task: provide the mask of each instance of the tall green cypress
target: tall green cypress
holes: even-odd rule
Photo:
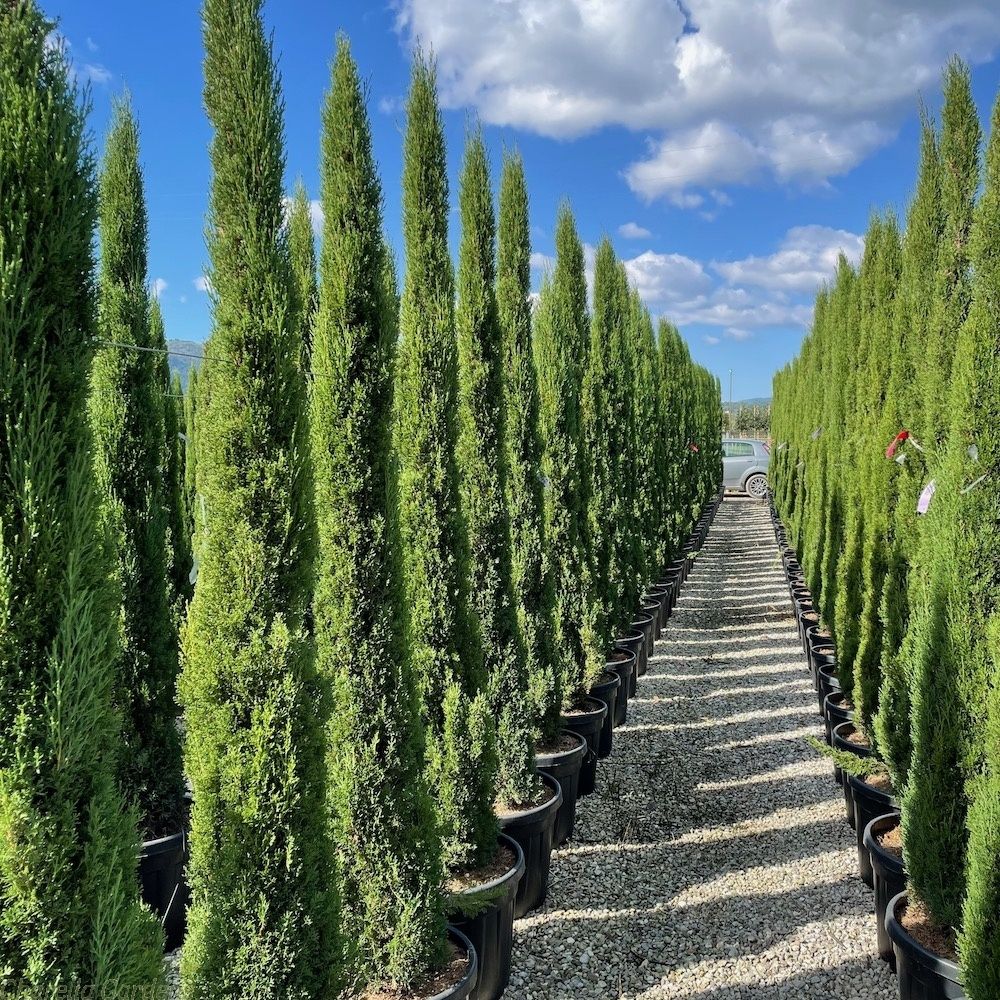
[[[288,246],[293,279],[293,294],[294,326],[299,332],[302,348],[303,366],[308,371],[311,348],[312,326],[317,303],[316,254],[309,199],[304,183],[300,178],[296,185],[288,213]]]
[[[541,438],[543,443],[544,527],[546,542],[546,571],[551,575],[554,591],[554,642],[563,695],[563,708],[570,708],[584,700],[604,667],[603,650],[595,630],[587,508],[586,468],[581,411],[583,353],[587,325],[584,256],[570,209],[561,207],[557,224],[556,263],[553,275],[543,283],[535,318],[533,345],[539,384]]]
[[[683,370],[683,345],[677,328],[662,318],[659,324],[657,345],[658,379],[663,413],[662,428],[666,458],[660,468],[663,505],[661,512],[658,550],[661,569],[675,557],[681,543],[683,495],[682,470],[688,443],[686,436],[684,417],[688,405]]]
[[[333,691],[328,764],[329,799],[342,903],[342,931],[353,986],[383,983],[410,986],[442,957],[444,930],[440,896],[441,862],[433,809],[424,780],[424,749],[416,688],[408,660],[398,529],[396,470],[392,449],[393,385],[397,331],[397,301],[391,265],[383,238],[382,198],[361,82],[346,39],[340,38],[324,108],[321,171],[324,220],[319,293],[312,348],[311,438],[314,462],[319,545],[314,616],[319,671]]]
[[[948,486],[958,490],[953,530],[957,545],[951,551],[959,588],[950,595],[948,625],[966,723],[961,762],[966,779],[968,845],[966,862],[967,892],[960,924],[959,953],[970,1000],[983,1000],[1000,995],[1000,943],[996,924],[1000,913],[1000,684],[1000,578],[1000,482],[996,479],[1000,457],[1000,328],[995,321],[1000,307],[1000,97],[994,106],[986,163],[984,190],[975,213],[970,256],[974,277],[971,308],[961,334],[954,365],[955,383],[949,462],[956,465],[956,474]]]
[[[149,839],[179,830],[183,782],[180,742],[176,727],[175,689],[178,670],[177,634],[172,613],[171,546],[169,523],[164,385],[162,324],[152,328],[147,283],[147,225],[137,126],[127,102],[115,106],[100,182],[100,259],[98,325],[103,344],[94,359],[90,408],[103,525],[116,553],[116,571],[122,595],[120,622],[121,671],[118,699],[123,722],[121,784],[134,798]]]
[[[505,157],[501,182],[496,299],[503,340],[506,404],[507,499],[511,531],[512,583],[519,626],[524,639],[528,670],[530,706],[539,739],[545,744],[559,736],[562,697],[562,673],[558,668],[553,637],[554,586],[545,557],[544,488],[541,468],[543,448],[540,432],[540,406],[539,383],[532,350],[532,321],[530,295],[530,231],[527,188],[522,158],[516,154]]]
[[[503,812],[530,803],[536,791],[528,694],[529,675],[526,650],[518,621],[512,579],[511,531],[507,503],[506,411],[503,337],[495,298],[496,262],[495,256],[496,226],[486,149],[480,132],[472,133],[466,147],[459,198],[462,227],[457,288],[460,428],[459,451],[463,510],[469,534],[471,605],[478,619],[492,713],[497,725],[497,802]]]
[[[185,430],[183,483],[185,498],[185,504],[188,516],[188,529],[192,550],[192,559],[194,562],[195,537],[198,520],[198,505],[196,484],[197,466],[197,455],[196,438],[198,426],[197,407],[198,368],[192,367],[189,371],[184,394],[184,420]]]
[[[448,244],[448,189],[443,125],[438,107],[435,67],[419,55],[413,67],[404,150],[403,215],[406,269],[400,312],[401,344],[396,395],[397,443],[401,463],[400,503],[413,664],[419,682],[428,737],[429,776],[443,836],[445,864],[450,873],[475,868],[490,860],[496,849],[497,824],[492,808],[495,791],[495,742],[485,690],[486,679],[481,639],[470,601],[470,549],[461,504],[457,458],[459,397],[454,309],[454,282]]]
[[[632,365],[630,385],[633,429],[632,435],[631,460],[633,466],[631,483],[632,501],[633,602],[631,610],[635,610],[639,597],[653,574],[654,535],[658,511],[656,505],[656,483],[653,466],[654,442],[659,430],[656,419],[658,404],[658,383],[654,377],[655,347],[651,318],[636,290],[630,292],[629,341],[629,355]]]
[[[161,376],[167,389],[164,426],[167,454],[166,476],[168,517],[172,554],[172,595],[175,606],[175,618],[178,623],[182,621],[193,590],[191,580],[192,558],[189,512],[184,487],[186,433],[184,395],[179,374],[170,372],[167,353],[161,355]],[[150,308],[150,332],[165,347],[162,313],[155,299]]]
[[[122,986],[162,989],[161,940],[154,920],[138,901],[136,814],[125,806],[118,784],[119,720],[113,704],[120,658],[117,643],[120,598],[112,582],[113,556],[102,535],[87,410],[88,378],[96,329],[92,245],[96,213],[93,157],[87,140],[86,115],[62,52],[47,43],[52,26],[31,1],[0,4],[0,325],[0,396],[6,425],[0,439],[0,610],[0,928],[0,994],[49,998],[76,988],[108,993]]]
[[[207,239],[211,265],[213,328],[199,385],[198,472],[199,510],[199,570],[185,634],[181,689],[188,725],[186,761],[194,792],[189,874],[193,896],[181,968],[184,993],[189,997],[256,996],[315,997],[329,990],[335,963],[331,853],[324,808],[324,726],[328,707],[316,674],[314,646],[306,622],[313,585],[315,534],[305,380],[301,367],[299,331],[291,325],[293,291],[283,215],[284,140],[279,78],[261,17],[261,0],[206,0],[202,11],[205,51],[205,103],[214,132],[210,149],[213,170]]]

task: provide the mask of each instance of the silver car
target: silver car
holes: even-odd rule
[[[724,439],[722,443],[723,453],[723,483],[726,490],[744,491],[753,498],[762,499],[767,496],[768,486],[767,476],[770,455],[768,447],[764,442],[757,440]]]

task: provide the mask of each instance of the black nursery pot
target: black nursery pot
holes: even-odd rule
[[[563,793],[559,781],[546,773],[539,776],[550,794],[548,799],[531,809],[499,816],[500,826],[504,833],[519,844],[524,855],[525,871],[517,890],[514,906],[514,917],[519,918],[541,906],[545,901],[548,885],[551,853],[554,842],[554,829],[559,809],[563,801]]]
[[[848,705],[846,697],[842,691],[834,691],[826,697],[824,704],[824,711],[825,737],[827,744],[832,747],[833,743],[833,729],[838,725],[844,722],[853,722],[855,714],[853,708]],[[838,785],[842,784],[842,773],[839,767],[834,763],[834,780]]]
[[[880,958],[888,963],[895,971],[895,954],[886,927],[886,914],[890,900],[906,889],[906,873],[902,858],[882,846],[879,838],[899,825],[900,817],[898,813],[894,812],[872,819],[865,828],[863,843],[869,853],[874,876],[875,909],[878,946]]]
[[[836,662],[822,665],[818,672],[818,690],[819,710],[821,715],[824,710],[824,703],[827,696],[835,691],[841,691],[841,685],[839,679],[836,674]]]
[[[898,810],[898,804],[892,794],[877,788],[862,779],[852,775],[847,775],[854,806],[859,866],[859,872],[864,883],[870,888],[874,888],[874,877],[870,853],[864,842],[865,831],[869,823],[875,818]]]
[[[959,982],[959,970],[957,964],[926,949],[908,933],[899,921],[899,917],[905,908],[908,895],[904,890],[892,898],[887,907],[885,920],[887,933],[894,949],[900,1000],[964,1000],[967,996]]]
[[[458,907],[448,914],[449,922],[467,937],[478,957],[479,971],[478,981],[467,994],[459,994],[474,1000],[498,1000],[505,990],[510,979],[515,899],[526,871],[524,853],[515,838],[501,833],[497,839],[515,855],[514,864],[507,872],[486,883],[472,887],[455,895],[459,897],[473,897],[479,893],[488,893],[495,898],[472,916],[465,916]],[[454,994],[445,993],[449,998]]]
[[[568,715],[562,715],[561,720],[565,728],[584,737],[588,747],[580,773],[578,792],[578,796],[582,797],[590,794],[595,790],[600,735],[604,719],[608,711],[608,707],[604,702],[588,697],[578,711]]]
[[[616,672],[621,677],[621,686],[616,706],[615,727],[622,725],[627,721],[627,707],[632,681],[645,638],[641,632],[633,632],[624,638],[617,640],[614,651],[607,661],[605,669]]]
[[[536,753],[535,761],[538,773],[548,775],[558,781],[562,790],[562,801],[557,812],[553,833],[553,842],[556,847],[567,842],[573,834],[578,796],[578,790],[580,773],[587,750],[587,741],[579,734],[563,730],[563,734],[572,738],[576,745],[570,749],[548,753]],[[614,677],[614,683],[619,684],[618,678]]]
[[[831,639],[823,635],[820,629],[816,629],[812,636],[808,637],[810,642],[809,656],[810,662],[810,668],[813,678],[814,688],[818,693],[819,687],[819,677],[820,669],[824,666],[836,666],[836,651]]]
[[[183,944],[186,928],[186,915],[190,894],[185,875],[185,867],[188,855],[188,841],[184,832],[166,837],[143,842],[139,858],[139,875],[142,899],[153,911],[159,919],[164,932],[164,947],[167,952],[175,950]]]
[[[428,998],[425,1000],[470,1000],[478,983],[480,970],[478,957],[472,943],[466,935],[456,927],[448,925],[448,940],[460,951],[464,952],[467,957],[467,965],[463,975],[459,981]]]
[[[652,655],[654,651],[655,641],[660,638],[659,612],[660,608],[658,600],[644,596],[641,600],[640,605],[640,614],[650,615],[653,619],[653,625],[649,639],[648,654]]]
[[[856,727],[853,722],[845,722],[834,727],[832,734],[834,748],[864,758],[870,758],[874,753],[872,748],[852,742],[847,738],[854,732]],[[846,816],[848,822],[852,829],[856,828],[854,800],[849,781],[843,784]]]
[[[637,658],[637,669],[633,678],[631,696],[635,695],[635,678],[646,674],[648,670],[648,657],[652,655],[655,644],[657,631],[654,610],[642,610],[635,614],[630,624],[633,630],[642,631],[644,638],[644,645],[641,651],[641,655]]]
[[[606,671],[592,688],[590,693],[592,697],[601,701],[607,705],[607,711],[602,725],[597,752],[598,759],[604,759],[611,754],[613,746],[613,731],[615,727],[615,717],[621,686],[621,677],[615,671]]]
[[[807,660],[807,668],[809,665],[809,648],[807,636],[808,629],[814,627],[819,627],[820,615],[810,601],[808,606],[803,605],[799,607],[797,613],[798,627],[803,653]]]
[[[655,603],[657,606],[656,614],[657,626],[657,638],[661,637],[668,615],[669,593],[666,586],[659,584],[655,584],[647,588],[645,599]]]

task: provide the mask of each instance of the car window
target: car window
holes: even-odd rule
[[[739,458],[752,457],[754,454],[754,448],[752,442],[724,442],[723,449],[725,458]]]

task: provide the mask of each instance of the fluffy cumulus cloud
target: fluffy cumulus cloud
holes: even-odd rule
[[[649,134],[648,154],[622,171],[629,185],[644,199],[666,198],[683,207],[701,208],[714,191],[762,177],[814,185],[846,172],[890,138],[919,91],[936,87],[941,65],[954,51],[975,62],[988,58],[1000,42],[1000,6],[976,0],[842,0],[512,0],[395,0],[399,30],[411,44],[418,39],[438,56],[443,100],[452,107],[474,106],[487,123],[527,129],[550,137],[571,138],[613,124]]]
[[[634,240],[648,238],[652,235],[649,230],[632,221],[619,225],[618,234],[625,239]]]

